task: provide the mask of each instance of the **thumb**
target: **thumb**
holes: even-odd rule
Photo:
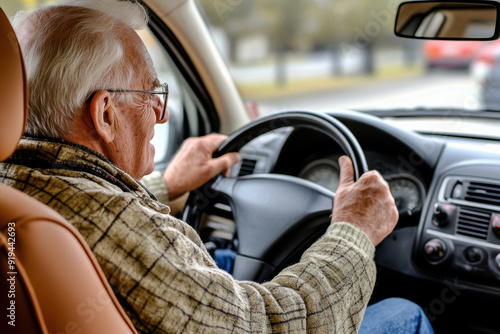
[[[340,181],[339,186],[346,185],[354,182],[354,170],[352,162],[350,158],[344,155],[339,158],[340,174]]]

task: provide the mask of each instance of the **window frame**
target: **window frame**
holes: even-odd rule
[[[189,137],[206,135],[207,134],[220,131],[220,120],[213,101],[195,65],[177,37],[159,17],[144,3],[142,4],[149,14],[149,20],[148,27],[160,45],[168,55],[181,76],[181,80],[186,84],[182,90],[183,100],[188,99],[192,99],[195,106],[198,122],[196,127],[190,126],[189,122],[194,116],[184,108],[182,111],[183,115],[182,120],[178,120],[173,117],[166,123],[170,128],[168,136],[167,151],[164,159],[156,163],[155,170],[164,170],[184,139]]]

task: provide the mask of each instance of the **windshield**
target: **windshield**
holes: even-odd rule
[[[312,1],[294,0],[215,1],[211,0],[197,0],[200,9],[244,99],[257,104],[261,114],[286,109],[306,109],[325,110],[346,109],[363,110],[412,109],[439,109],[472,111],[483,110],[500,110],[500,85],[495,85],[495,73],[500,79],[500,42],[454,41],[437,41],[406,39],[394,36],[394,21],[399,1],[385,0],[316,0]]]

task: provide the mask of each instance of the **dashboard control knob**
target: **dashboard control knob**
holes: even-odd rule
[[[426,242],[424,246],[424,253],[427,260],[432,263],[436,263],[439,262],[445,258],[448,252],[448,248],[445,242],[442,240],[435,238]]]
[[[477,247],[472,246],[466,248],[463,253],[464,257],[466,261],[472,264],[475,264],[479,263],[483,260],[484,256],[483,250]]]
[[[498,269],[500,269],[500,252],[495,258],[495,262],[497,266]]]
[[[492,217],[491,226],[493,231],[496,235],[500,237],[500,215],[496,214],[495,213]]]
[[[433,224],[442,227],[448,224],[451,208],[449,205],[444,205],[440,203],[435,203],[433,213],[433,221],[432,219]]]

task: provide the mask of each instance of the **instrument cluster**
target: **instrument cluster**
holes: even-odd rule
[[[410,216],[422,209],[425,191],[422,182],[414,176],[407,174],[398,174],[396,175],[385,175],[384,177],[388,183],[392,194],[395,200],[400,216]],[[336,159],[325,159],[327,158],[313,161],[305,166],[300,172],[298,176],[322,186],[333,192],[335,192],[339,184],[340,178],[340,168]]]

